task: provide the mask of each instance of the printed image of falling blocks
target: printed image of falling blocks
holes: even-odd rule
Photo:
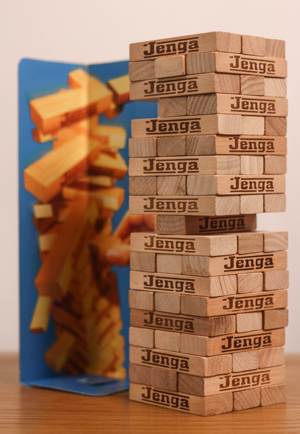
[[[285,211],[286,135],[287,100],[286,95],[287,67],[284,42],[260,37],[219,32],[206,33],[131,44],[129,71],[131,100],[158,101],[158,118],[132,120],[132,136],[129,140],[129,207],[132,214],[156,216],[156,232],[131,233],[130,288],[129,294],[130,320],[130,400],[203,416],[208,416],[285,402],[285,377],[284,356],[285,328],[288,323],[287,296],[288,283],[287,254],[288,239],[287,232],[257,231],[256,213]]]

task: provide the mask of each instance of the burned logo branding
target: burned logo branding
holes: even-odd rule
[[[231,232],[237,230],[245,230],[245,215],[235,217],[199,217],[199,232],[203,232],[214,231],[212,232],[220,231],[224,232],[225,231]]]
[[[275,152],[274,139],[269,138],[265,140],[262,138],[241,138],[237,136],[231,137],[229,139],[230,142],[228,147],[230,153],[247,153],[260,154],[269,153],[271,154]]]
[[[194,332],[194,319],[189,317],[168,315],[166,314],[162,314],[155,312],[144,312],[144,327],[155,328],[162,330],[183,332],[193,334]]]
[[[198,37],[192,37],[190,38],[178,39],[174,40],[164,41],[154,41],[145,43],[144,46],[145,48],[143,52],[144,58],[145,59],[171,55],[181,54],[196,53],[199,49]]]
[[[252,311],[256,311],[274,308],[274,294],[273,293],[269,294],[265,294],[256,296],[248,296],[238,297],[230,296],[222,299],[224,300],[223,309],[227,311],[228,309],[231,313],[236,312],[243,311],[243,312],[247,311],[251,312]]]
[[[144,165],[143,166],[143,173],[147,175],[148,174],[154,175],[155,174],[168,174],[166,175],[175,174],[192,174],[199,173],[199,162],[198,158],[183,159],[177,158],[155,159],[157,158],[148,158],[143,160]]]
[[[257,370],[257,371],[242,373],[244,374],[237,374],[233,375],[231,374],[226,375],[219,378],[220,381],[219,388],[220,391],[232,390],[236,389],[260,387],[265,385],[270,384],[270,380],[271,370]]]
[[[244,192],[259,193],[269,193],[274,192],[274,177],[243,177],[237,176],[229,179],[233,182],[230,185],[230,192],[234,192],[237,193],[241,192],[246,193]]]
[[[144,235],[144,250],[151,251],[159,252],[161,251],[171,253],[189,253],[187,254],[195,253],[195,239],[191,238],[182,238],[184,237],[177,238],[173,237],[171,238],[162,236],[150,235]]]
[[[160,405],[166,407],[178,409],[186,411],[190,411],[189,400],[189,396],[181,395],[155,389],[151,387],[146,386],[142,388],[143,392],[141,396],[142,397],[142,401],[152,403],[156,405]]]
[[[229,98],[233,101],[230,106],[231,112],[250,113],[257,114],[276,115],[276,100],[270,100],[259,98],[252,98],[237,96]]]
[[[155,365],[160,367],[182,372],[189,372],[190,369],[189,364],[189,357],[173,355],[150,349],[142,349],[141,363],[145,365],[155,366]]]
[[[145,289],[157,290],[161,291],[181,293],[188,294],[195,294],[195,279],[179,278],[167,277],[162,275],[150,274],[144,274],[144,280],[143,284]]]
[[[275,76],[275,61],[261,59],[257,59],[249,57],[237,55],[234,55],[229,58],[233,60],[230,63],[230,70],[233,72],[239,72],[255,74],[260,75],[264,75]]]
[[[224,272],[244,271],[248,271],[252,270],[252,271],[265,269],[270,268],[274,268],[274,259],[273,254],[265,254],[261,255],[230,256],[224,258]]]
[[[181,199],[183,198],[178,199],[173,197],[171,198],[158,199],[155,197],[148,197],[144,199],[145,202],[143,208],[145,213],[156,213],[154,212],[161,213],[171,214],[198,213],[198,200],[192,199]]]
[[[157,96],[161,97],[164,96],[199,93],[197,76],[189,77],[177,79],[167,80],[150,80],[144,83],[144,97],[153,97]]]
[[[242,336],[232,335],[222,338],[221,352],[224,353],[229,352],[243,351],[256,349],[268,347],[272,346],[272,333],[271,332],[267,333],[263,333],[259,334]]]
[[[146,128],[146,135],[165,135],[182,134],[197,133],[201,133],[201,122],[200,124],[201,118],[197,117],[195,118],[186,118],[161,120],[157,118],[147,120],[145,123],[149,125]]]

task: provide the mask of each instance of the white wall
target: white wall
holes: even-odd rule
[[[289,266],[291,274],[289,298],[290,324],[287,330],[286,352],[300,352],[300,289],[298,285],[300,281],[300,238],[299,233],[300,141],[296,131],[300,126],[299,115],[300,91],[299,81],[300,65],[299,47],[300,43],[299,2],[295,0],[252,0],[247,2],[239,0],[153,0],[149,1],[119,0],[105,0],[0,0],[0,50],[1,56],[0,81],[2,90],[0,99],[1,127],[0,193],[1,202],[0,249],[1,278],[0,285],[0,351],[18,351],[18,242],[17,137],[18,133],[17,116],[17,64],[22,57],[70,62],[96,63],[128,59],[128,45],[133,42],[219,30],[286,40],[289,66],[288,91],[289,103],[288,137],[289,149],[287,190],[288,194],[288,210],[286,214],[270,214],[259,217],[260,229],[289,230],[290,243],[289,252]]]

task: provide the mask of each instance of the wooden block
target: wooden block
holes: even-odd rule
[[[286,387],[283,383],[283,385],[276,385],[268,387],[262,387],[261,390],[261,406],[265,406],[269,405],[278,404],[286,402]]]
[[[268,252],[273,251],[286,250],[288,247],[288,233],[286,232],[264,232],[264,246],[263,251]]]
[[[237,290],[237,279],[235,275],[207,277],[189,276],[186,277],[179,274],[168,274],[164,272],[158,273],[146,273],[131,271],[130,274],[130,287],[132,289],[157,291],[161,292],[191,295],[200,295],[210,297],[216,297],[228,294],[236,294]]]
[[[185,157],[166,157],[144,158],[138,158],[130,159],[129,164],[129,176],[176,176],[191,175],[195,174],[200,175],[227,174],[231,175],[240,174],[240,156],[212,156],[190,157],[183,156]],[[251,157],[254,158],[261,158],[263,165],[263,157]]]
[[[154,296],[153,292],[147,291],[148,292],[145,291],[129,290],[128,294],[129,300],[129,308],[132,309],[153,310],[154,310]]]
[[[237,275],[237,283],[238,281],[237,287],[237,292],[241,294],[244,293],[260,292],[263,291],[263,273],[250,273],[246,274],[241,274]]]
[[[133,270],[138,271],[142,271],[155,272],[156,270],[156,255],[152,253],[131,252],[130,261],[130,268]]]
[[[265,156],[264,159],[264,173],[267,174],[285,174],[286,172],[286,157],[284,156]]]
[[[219,74],[211,73],[206,74],[186,75],[174,78],[173,77],[167,78],[154,79],[145,81],[130,82],[130,100],[147,100],[154,101],[161,98],[174,97],[181,97],[191,95],[217,93],[240,93],[240,83],[239,76],[231,74],[222,74],[219,78]],[[174,113],[170,112],[170,116],[174,116]],[[163,61],[163,58],[157,60]]]
[[[241,75],[240,79],[241,81],[241,94],[250,95],[264,96],[265,94],[265,79],[263,76]],[[274,95],[268,95],[271,96],[276,96]]]
[[[281,40],[271,39],[266,39],[266,56],[277,58],[285,58],[285,41]]]
[[[30,101],[30,115],[32,120],[39,130],[44,134],[52,133],[63,127],[72,125],[82,120],[103,112],[109,107],[112,101],[112,93],[104,84],[97,80],[97,84],[92,84],[92,91],[87,94],[86,89],[82,88],[69,90],[65,92],[60,92],[35,99]]]
[[[286,60],[279,58],[274,59],[273,56],[265,57],[254,57],[245,55],[213,52],[207,52],[205,53],[187,54],[186,59],[187,74],[191,74],[215,72],[260,76],[281,77],[287,77],[287,64]]]
[[[200,297],[191,297],[188,295],[181,295],[181,313],[188,315],[210,317],[229,314],[239,314],[247,312],[261,311],[266,310],[284,308],[287,306],[287,290],[278,290],[271,293],[262,292],[249,295],[244,295],[236,294],[227,296],[210,298]],[[246,322],[247,318],[246,316],[241,318],[241,323],[245,320]],[[262,323],[258,329],[262,329]]]
[[[170,332],[168,331],[156,330],[154,331],[155,337],[155,348],[158,349],[169,351],[173,351],[178,352],[180,351],[180,333]]]
[[[265,251],[264,248],[264,233],[260,232],[247,232],[245,233],[237,234],[238,245],[238,249],[237,251],[239,254],[254,253]],[[283,249],[276,249],[279,250],[286,250],[282,248]],[[268,250],[268,251],[272,251],[273,249],[272,250]]]
[[[77,136],[77,138],[72,140],[59,149],[52,150],[24,170],[24,185],[27,190],[43,202],[48,202],[56,196],[61,190],[62,186],[72,183],[76,178],[85,172],[93,161],[99,156],[100,148],[98,143],[83,136]]]
[[[66,331],[64,331],[59,337],[57,341],[53,345],[47,352],[45,355],[46,364],[52,368],[55,372],[59,372],[63,368],[67,361],[68,355],[70,351],[74,346],[76,342],[76,337],[72,334]]]
[[[237,135],[242,134],[242,116],[238,115],[208,115],[206,116],[189,116],[169,118],[157,118],[132,120],[131,127],[132,137],[154,137],[184,135],[223,134],[224,135]]]
[[[138,232],[131,234],[131,250],[134,251],[158,253],[163,253],[168,254],[168,259],[172,260],[174,255],[192,255],[217,256],[237,253],[237,234],[220,234],[212,235],[190,236],[160,236],[152,232]]]
[[[285,380],[285,370],[283,366],[261,370],[247,371],[236,374],[228,374],[223,376],[203,377],[197,377],[197,376],[180,373],[178,375],[178,390],[181,392],[201,396],[215,395],[219,393],[230,391],[234,392],[235,391],[248,390],[254,388],[259,388],[265,385],[283,384]]]
[[[158,100],[158,116],[160,117],[181,116],[186,116],[187,112],[187,97],[185,96],[178,96],[180,97],[170,98],[162,98]]]
[[[46,332],[47,330],[51,312],[53,303],[53,299],[48,296],[43,296],[39,295],[36,304],[34,311],[33,317],[32,317],[30,325],[30,329],[33,333],[37,333]]]
[[[56,138],[57,134],[57,132],[56,131],[52,133],[44,134],[39,130],[36,128],[32,130],[32,132],[33,140],[39,143],[45,143],[52,140]]]
[[[277,347],[273,348],[268,348],[259,350],[259,368],[263,368],[267,367],[284,365],[285,358],[284,353],[284,347]]]
[[[128,143],[129,157],[133,158],[140,157],[154,157],[157,155],[156,152],[156,139],[154,138],[130,138]]]
[[[187,105],[187,116],[203,114],[203,115],[216,114],[239,114],[253,116],[262,116],[266,117],[273,116],[278,117],[280,116],[287,117],[287,99],[274,97],[272,98],[265,97],[243,96],[238,94],[212,93],[216,91],[211,90],[208,95],[202,95],[188,96]],[[242,134],[251,134],[243,131]],[[252,134],[257,134],[254,131]]]
[[[264,173],[264,157],[262,156],[255,156],[243,155],[239,158],[241,158],[241,174],[245,175],[262,174]]]
[[[159,157],[174,156],[185,156],[186,150],[186,137],[184,136],[178,136],[174,137],[161,137],[157,139],[157,156]],[[148,155],[142,155],[145,157]]]
[[[129,364],[129,381],[133,383],[151,385],[152,369],[152,367],[151,367]]]
[[[50,218],[55,216],[56,214],[55,209],[52,203],[38,203],[33,206],[34,214],[35,218],[40,219]]]
[[[123,109],[123,105],[118,105],[113,101],[112,101],[109,107],[103,114],[105,116],[109,119],[113,119],[121,113]]]
[[[132,195],[155,195],[157,194],[157,181],[156,177],[133,176],[132,176],[130,176],[129,179],[129,194]]]
[[[155,78],[155,60],[148,60],[150,61],[130,62],[129,65],[129,80],[132,81],[138,81]]]
[[[287,152],[287,144],[286,137],[272,136],[274,137],[248,136],[188,136],[186,138],[186,154],[189,155],[229,154],[244,155],[285,155]],[[251,117],[244,117],[243,120],[251,119]]]
[[[156,292],[154,295],[155,309],[156,311],[172,313],[180,313],[180,299],[181,301],[180,295],[174,294],[170,294],[166,293]],[[146,292],[144,291],[139,291],[142,292]],[[149,310],[151,309],[145,308]]]
[[[263,135],[264,133],[264,124],[265,122],[263,117],[255,116],[242,116],[242,134],[246,134]]]
[[[194,414],[202,416],[210,416],[224,413],[231,412],[233,408],[233,394],[229,392],[220,395],[203,397],[189,395],[180,393],[170,392],[150,387],[151,386],[130,383],[130,389],[129,396],[130,400],[136,401],[153,405],[164,408],[167,408],[184,412],[188,414]]]
[[[182,334],[180,338],[180,352],[190,354],[210,357],[211,356],[222,354],[228,354],[247,351],[257,350],[263,348],[275,347],[284,345],[285,339],[285,329],[276,329],[268,332],[264,331],[241,333],[231,335],[215,337],[194,336],[186,334]]]
[[[264,273],[264,290],[270,291],[281,289],[287,289],[289,286],[289,271],[287,270],[280,270],[276,271],[269,271]]]
[[[154,61],[155,69],[155,77],[157,78],[172,77],[176,77],[181,76],[186,74],[185,59],[185,55],[178,55],[176,56],[164,57],[158,58]]]
[[[266,197],[273,196],[275,195],[241,195],[240,198],[240,212],[246,214],[261,213],[265,211],[264,206],[264,198]]]
[[[231,53],[241,53],[241,36],[235,34],[223,32],[211,32],[201,34],[191,35],[183,37],[170,38],[130,44],[130,61],[133,62],[143,60],[148,60],[163,57],[178,55],[184,55],[197,52],[224,51]]]
[[[203,318],[177,314],[170,314],[161,312],[137,310],[131,309],[130,316],[130,326],[166,331],[203,336],[217,336],[235,332],[235,315],[229,315],[217,317]]]
[[[283,327],[287,327],[288,323],[288,310],[286,309],[276,309],[272,310],[263,312],[263,318],[264,330],[276,329],[279,328]]]
[[[156,271],[160,273],[181,274],[182,272],[182,263],[181,256],[177,254],[178,255],[172,255],[157,253],[159,254],[156,254],[157,269]]]
[[[254,313],[249,313],[237,314],[236,317],[236,332],[241,333],[249,331],[259,330],[263,328],[262,325],[262,312],[252,312]]]
[[[129,350],[130,354],[130,362],[139,365],[161,368],[165,373],[165,370],[170,370],[176,372],[181,372],[199,376],[207,377],[220,374],[226,374],[232,372],[232,355],[215,356],[209,358],[196,356],[163,350],[137,347],[131,346]],[[164,335],[162,334],[170,335],[170,339],[175,333],[156,331],[155,334]],[[247,354],[251,354],[254,352],[246,353]]]
[[[151,385],[156,388],[162,388],[162,389],[174,392],[178,391],[177,390],[177,373],[173,371],[163,371],[160,369],[152,368],[151,373]],[[147,368],[145,367],[143,366],[143,368]]]
[[[256,56],[266,56],[266,39],[261,37],[242,35],[242,53],[245,54]]]
[[[263,93],[267,96],[276,97],[281,97],[286,98],[287,94],[287,84],[286,79],[280,78],[269,78],[265,77],[264,79],[265,81],[264,86],[265,84],[265,93]]]
[[[284,194],[275,194],[271,195],[263,195],[264,197],[263,212],[285,212],[286,210],[286,195]]]
[[[138,346],[144,346],[148,348],[154,348],[154,330],[142,328],[133,327],[129,327],[129,341],[130,345]]]
[[[193,235],[209,233],[228,233],[256,229],[256,214],[248,214],[248,215],[216,217],[179,216],[173,216],[157,215],[156,230],[157,234],[166,235]]]
[[[76,198],[81,198],[84,200],[93,200],[97,203],[100,208],[104,208],[109,210],[116,211],[120,208],[124,201],[125,193],[124,189],[119,187],[103,188],[99,187],[91,188],[80,183],[75,183],[68,187],[63,187],[62,192],[63,198],[67,199],[72,200]]]
[[[115,152],[120,149],[124,149],[126,145],[126,140],[127,136],[126,131],[123,127],[112,125],[105,125],[91,124],[90,127],[89,134],[91,138],[99,142],[101,146],[101,150],[109,152]]]
[[[109,176],[102,175],[96,176],[90,176],[82,177],[77,180],[77,183],[81,183],[85,185],[87,188],[87,186],[104,187],[111,187],[115,184],[115,179]]]
[[[191,198],[190,196],[169,197],[161,196],[129,196],[129,209],[131,214],[145,214],[184,215],[198,215],[207,216],[230,215],[234,215],[247,213],[252,214],[257,212],[257,207],[251,206],[249,212],[245,206],[240,212],[240,196],[204,196]],[[262,210],[258,212],[263,212],[263,207],[261,202]]]
[[[285,193],[285,175],[261,175],[257,176],[253,175],[233,176],[227,175],[207,175],[203,176],[199,175],[195,176],[191,175],[187,177],[187,195],[193,196],[194,195],[221,195],[236,194],[281,193]]]
[[[236,392],[232,395],[234,395],[234,408],[233,406],[234,411],[238,411],[252,408],[259,407],[260,405],[260,389],[255,389],[251,390],[245,390],[240,392]]]
[[[243,371],[259,369],[260,368],[259,364],[260,360],[260,352],[266,350],[256,350],[252,351],[249,351],[237,353],[232,354],[232,362],[233,366],[232,368],[232,372],[241,372]]]
[[[124,104],[129,101],[129,88],[130,84],[128,75],[124,75],[110,80],[107,83],[108,88],[112,90],[114,94],[114,100],[117,104],[121,105]]]
[[[258,272],[272,270],[285,270],[287,267],[287,251],[280,251],[282,252],[262,253],[243,255],[218,256],[214,257],[204,256],[194,256],[182,255],[182,274],[205,276],[225,275],[228,273],[240,274],[238,273]],[[173,254],[169,256],[172,258]]]
[[[185,196],[186,194],[186,176],[158,176],[156,177],[157,181],[157,194],[161,196],[178,196],[182,195]],[[150,194],[150,192],[147,193]]]
[[[60,231],[60,226],[59,224],[55,224],[52,226],[46,231],[38,237],[39,244],[39,248],[40,252],[48,252],[51,248]]]
[[[127,173],[127,167],[125,161],[119,153],[115,154],[116,155],[102,152],[100,156],[91,163],[91,169],[94,174],[98,174],[111,176],[115,178],[124,178]]]
[[[281,136],[285,136],[287,132],[287,121],[286,117],[265,117],[265,135]]]
[[[97,208],[95,203],[85,201],[77,198],[74,202],[66,221],[62,224],[60,233],[53,242],[51,249],[39,271],[35,280],[35,285],[38,291],[42,295],[47,295],[52,297],[57,301],[61,301],[67,291],[72,278],[72,256],[76,248],[81,237],[89,222],[95,223],[97,216]]]

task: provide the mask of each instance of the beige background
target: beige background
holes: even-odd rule
[[[299,234],[300,212],[299,196],[300,180],[300,142],[299,138],[300,122],[300,61],[299,48],[300,44],[299,7],[300,3],[296,0],[253,0],[249,1],[233,0],[179,0],[150,0],[146,1],[122,0],[117,1],[87,0],[0,0],[0,42],[1,64],[0,72],[1,94],[0,102],[1,138],[0,192],[1,196],[0,254],[1,273],[0,290],[0,351],[18,351],[19,308],[18,293],[18,171],[17,166],[18,158],[17,145],[18,135],[17,112],[17,64],[22,57],[65,62],[96,63],[128,59],[128,45],[133,42],[219,30],[286,40],[289,66],[288,91],[289,104],[288,133],[289,154],[287,183],[288,213],[270,214],[259,217],[259,229],[289,230],[289,268],[291,274],[289,296],[290,324],[287,331],[286,352],[300,352],[300,270],[299,255],[300,239]]]

